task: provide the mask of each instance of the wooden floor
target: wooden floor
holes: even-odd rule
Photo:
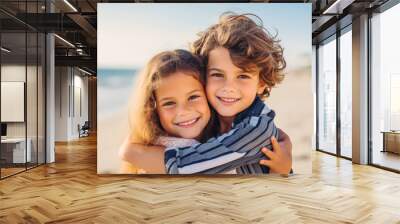
[[[12,164],[10,166],[4,167],[1,168],[1,178],[3,178],[19,173],[24,171],[28,169],[31,169],[37,166],[37,164],[35,163],[27,163],[25,168],[25,164],[20,164],[16,165]],[[11,166],[17,166],[15,167],[9,167]]]
[[[56,163],[39,167],[0,181],[0,223],[184,223],[392,223],[400,223],[400,175],[368,166],[352,165],[350,161],[336,158],[316,151],[313,155],[313,175],[308,177],[296,175],[288,178],[278,176],[260,177],[234,177],[230,176],[206,177],[181,177],[149,176],[145,177],[125,176],[97,176],[96,171],[96,142],[94,136],[68,144],[58,144],[56,148]]]
[[[2,178],[5,177],[21,172],[26,170],[26,168],[25,167],[21,168],[23,167],[11,168],[3,168],[5,167],[1,168],[1,176]]]

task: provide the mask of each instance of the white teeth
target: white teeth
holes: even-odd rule
[[[219,97],[222,101],[227,102],[234,102],[239,100],[235,98],[231,98]]]
[[[177,123],[177,125],[182,126],[186,126],[190,125],[194,123],[199,119],[197,118],[195,119],[189,120],[189,121]]]

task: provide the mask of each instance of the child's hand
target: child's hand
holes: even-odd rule
[[[268,166],[272,172],[287,175],[290,171],[292,167],[292,159],[290,151],[282,150],[281,147],[275,137],[271,137],[271,141],[274,152],[266,148],[262,148],[262,152],[270,159],[268,160],[260,160],[259,164],[263,165]]]

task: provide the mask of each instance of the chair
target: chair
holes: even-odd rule
[[[85,122],[80,128],[80,125],[78,124],[79,138],[82,137],[87,137],[89,135],[89,131],[90,127],[89,121],[85,121]]]

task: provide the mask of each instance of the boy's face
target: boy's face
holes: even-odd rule
[[[173,136],[192,139],[198,138],[208,123],[210,116],[210,111],[204,89],[203,85],[191,75],[180,72],[175,73],[168,76],[169,77],[162,78],[160,84],[156,90],[155,93],[157,112],[162,126],[167,133]]]
[[[257,94],[261,94],[265,88],[265,85],[262,85],[260,81],[258,72],[254,73],[243,72],[242,69],[234,65],[227,49],[222,47],[218,47],[210,51],[208,58],[206,91],[208,99],[210,103],[220,116],[225,117],[230,117],[234,116],[248,108],[253,102]]]

